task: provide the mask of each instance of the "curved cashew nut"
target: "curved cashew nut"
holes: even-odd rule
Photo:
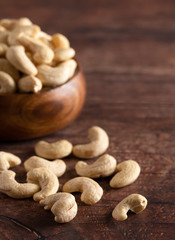
[[[0,93],[11,93],[15,92],[16,88],[16,85],[14,79],[8,74],[4,72],[0,71]]]
[[[44,86],[53,87],[55,87],[65,83],[66,82],[74,75],[77,65],[76,61],[72,59],[71,59],[61,63],[56,67],[52,67],[47,65],[41,64],[43,65],[38,66],[38,73],[37,77],[41,80]]]
[[[47,63],[45,64],[51,63],[54,57],[54,53],[50,47],[49,47],[41,41],[39,39],[35,39],[23,34],[21,34],[18,39],[19,39],[20,43],[24,45],[24,46],[28,48],[34,53],[33,58],[36,62],[36,63],[40,64]]]
[[[52,41],[55,47],[58,48],[69,48],[70,46],[69,40],[63,35],[59,33],[55,34],[52,36]]]
[[[99,158],[92,164],[88,165],[88,164],[82,161],[80,161],[76,164],[75,169],[78,175],[87,177],[92,178],[96,178],[109,176],[115,171],[116,167],[116,159],[113,157],[107,154],[105,154]]]
[[[54,52],[55,54],[55,55],[54,59],[59,62],[65,61],[70,59],[74,57],[75,55],[75,50],[72,48],[56,48]]]
[[[19,72],[8,60],[4,58],[0,58],[0,71],[6,72],[7,73],[16,81],[18,80],[20,76]]]
[[[3,43],[0,43],[0,57],[5,56],[7,48],[8,48],[7,44]]]
[[[21,92],[31,92],[35,93],[39,92],[42,88],[42,84],[40,80],[40,79],[37,78],[37,77],[30,75],[31,76],[26,76],[22,78],[19,79],[17,85],[18,83],[18,87]]]
[[[118,163],[116,170],[119,172],[111,179],[110,184],[110,186],[113,188],[120,188],[128,185],[132,183],[137,179],[139,175],[141,170],[139,165],[136,161],[130,160],[128,160],[123,162],[119,164]]]
[[[86,177],[77,177],[70,180],[64,184],[63,189],[64,192],[82,192],[81,197],[81,201],[82,201],[87,204],[91,205],[94,204],[100,200],[103,194],[103,190],[98,183],[91,179]]]
[[[96,157],[100,155],[105,152],[109,145],[109,139],[107,133],[101,128],[97,126],[92,126],[88,131],[88,138],[90,141],[91,142],[87,144],[75,145],[73,148],[73,153],[76,157],[80,158],[84,158],[84,159]]]
[[[61,140],[53,143],[49,143],[44,141],[39,141],[35,146],[35,151],[38,156],[43,157],[47,159],[56,159],[65,157],[69,155],[72,151],[72,145],[69,141],[65,140]]]
[[[25,26],[28,25],[32,25],[32,22],[27,18],[20,18],[19,20],[13,19],[6,19],[8,18],[0,20],[0,25],[4,27],[9,30],[11,30],[17,25],[21,25]]]
[[[41,168],[35,168],[30,170],[27,174],[27,182],[30,183],[39,184],[40,188],[41,186],[41,191],[38,192],[33,195],[33,199],[36,201],[39,201],[43,199],[52,194],[56,193],[59,187],[59,184],[58,179],[54,173],[44,167],[39,167]]]
[[[13,154],[6,152],[0,151],[0,172],[3,171],[7,170],[11,167],[18,165],[21,163],[21,159]]]
[[[66,169],[66,164],[61,160],[56,160],[51,162],[42,158],[36,156],[32,156],[24,162],[24,166],[27,172],[31,170],[32,169],[40,167],[45,167],[45,168],[50,170],[51,171],[58,177],[62,176],[65,173]]]
[[[19,70],[24,73],[30,75],[35,75],[37,74],[37,70],[35,66],[27,56],[25,52],[25,50],[23,46],[22,45],[18,45],[16,46],[12,46],[7,49],[6,56],[10,63]]]
[[[51,209],[52,212],[55,216],[55,221],[59,223],[62,223],[69,222],[76,216],[77,212],[77,204],[73,195],[69,193],[61,193],[61,192],[49,196],[43,200],[39,201],[41,205],[45,205],[44,209],[49,210],[47,209]]]
[[[33,196],[40,188],[38,184],[32,183],[18,183],[15,179],[15,177],[16,173],[10,170],[6,170],[6,171],[1,172],[0,177],[0,192],[2,192],[11,197],[16,198],[27,198]]]
[[[114,218],[119,221],[121,221],[126,220],[128,216],[127,217],[127,212],[130,210],[136,213],[137,214],[144,210],[146,208],[147,204],[147,199],[143,196],[139,194],[132,194],[122,200],[114,209],[112,213],[113,218]]]

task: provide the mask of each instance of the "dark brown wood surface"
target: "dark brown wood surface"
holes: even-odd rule
[[[50,33],[60,32],[67,35],[76,51],[79,61],[85,73],[87,84],[87,99],[83,110],[77,120],[64,129],[42,139],[50,142],[64,138],[75,144],[84,142],[86,137],[88,128],[94,125],[98,125],[104,128],[110,136],[110,145],[107,152],[115,157],[120,162],[129,159],[134,159],[140,164],[142,171],[137,181],[129,186],[119,189],[110,189],[109,184],[110,177],[97,180],[104,190],[103,198],[96,205],[88,206],[81,202],[79,193],[75,194],[78,205],[78,214],[74,220],[66,224],[57,224],[53,219],[54,217],[50,211],[46,211],[36,202],[31,199],[21,200],[16,200],[0,193],[0,239],[18,240],[23,239],[46,239],[50,240],[61,239],[69,240],[76,239],[108,239],[127,240],[134,239],[165,240],[174,239],[175,233],[175,211],[174,207],[175,193],[174,185],[175,169],[175,0],[135,0],[131,1],[101,0],[75,1],[71,0],[61,1],[54,0],[44,1],[5,0],[0,2],[0,18],[26,16],[31,18],[33,22],[40,25],[46,31]],[[140,193],[148,199],[148,205],[145,211],[137,215],[129,213],[129,218],[123,222],[118,222],[112,218],[111,214],[113,209],[118,202],[131,193]],[[16,142],[0,142],[0,150],[12,152],[20,157],[23,161],[34,154],[34,146],[38,139],[28,141]],[[76,176],[74,166],[77,160],[71,156],[65,159],[67,166],[67,171],[60,179],[60,189],[67,180]],[[23,165],[13,168],[19,181],[25,181],[25,173]]]

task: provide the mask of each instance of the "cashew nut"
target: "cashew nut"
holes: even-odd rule
[[[55,55],[54,59],[59,62],[65,61],[70,59],[74,57],[75,55],[75,50],[72,48],[56,48],[54,52],[55,54]]]
[[[3,171],[8,170],[9,168],[20,164],[21,162],[20,158],[18,157],[13,154],[6,152],[0,151],[0,172]]]
[[[25,53],[25,50],[23,46],[22,45],[18,45],[16,46],[12,46],[7,49],[6,56],[10,63],[19,70],[24,73],[30,75],[35,75],[37,74],[37,70],[35,66],[27,56]]]
[[[56,159],[65,157],[69,155],[72,151],[72,145],[69,141],[65,140],[61,140],[53,143],[49,143],[44,141],[39,141],[35,146],[35,151],[38,156],[48,159]]]
[[[112,213],[113,218],[114,218],[119,221],[121,221],[126,220],[128,216],[127,217],[127,212],[130,210],[136,213],[137,214],[144,210],[146,208],[147,204],[147,199],[143,196],[139,194],[132,194],[122,200],[114,209]]]
[[[41,41],[38,39],[32,38],[26,35],[22,34],[21,34],[18,39],[19,39],[20,43],[24,45],[26,47],[35,54],[33,56],[34,61],[39,64],[43,64],[45,63],[47,64],[52,62],[54,55],[54,54],[53,50]]]
[[[18,80],[20,76],[19,72],[8,60],[4,58],[0,58],[0,71],[6,72],[7,73],[16,81]]]
[[[69,222],[76,216],[77,212],[77,204],[73,195],[69,193],[58,193],[51,195],[46,198],[45,199],[40,201],[41,206],[42,205],[45,205],[44,209],[47,210],[51,209],[52,212],[55,216],[55,221],[59,223],[62,223]]]
[[[92,178],[96,178],[109,176],[115,171],[116,167],[116,159],[113,157],[107,154],[104,155],[97,159],[94,163],[89,165],[83,161],[80,161],[76,164],[75,169],[78,175],[87,177]]]
[[[103,190],[98,183],[91,179],[86,177],[78,177],[74,178],[65,183],[63,187],[63,192],[82,192],[81,197],[81,201],[82,201],[87,204],[91,205],[94,204],[100,200],[103,194]]]
[[[0,32],[0,42],[6,44],[7,44],[7,39],[9,35],[9,32],[5,30],[5,31],[1,29]]]
[[[88,138],[90,141],[90,143],[86,144],[77,145],[73,147],[73,154],[77,157],[86,159],[96,157],[104,153],[108,147],[109,145],[109,139],[107,133],[101,128],[97,126],[92,126],[88,131]]]
[[[14,79],[8,74],[4,72],[0,71],[0,93],[11,93],[15,92],[16,88],[16,85]]]
[[[40,79],[37,78],[37,77],[30,75],[31,76],[26,76],[20,79],[19,79],[18,83],[18,87],[21,92],[31,92],[35,93],[39,92],[42,88],[42,84],[40,80]]]
[[[141,170],[139,164],[135,161],[131,160],[127,160],[117,165],[116,169],[118,173],[112,178],[110,182],[110,186],[113,188],[120,188],[128,185],[132,183],[137,179],[139,175]]]
[[[30,170],[27,174],[27,182],[30,183],[37,184],[41,187],[41,191],[38,192],[33,195],[33,199],[36,201],[39,201],[43,199],[52,194],[56,193],[59,187],[59,184],[58,179],[54,173],[48,169],[45,168],[45,167],[41,167],[39,168],[35,168]]]
[[[0,57],[5,56],[6,52],[6,51],[8,47],[5,43],[0,43]]]
[[[43,65],[38,66],[38,73],[37,77],[41,80],[44,86],[53,87],[55,87],[65,83],[66,82],[74,75],[77,65],[76,61],[72,59],[71,59],[59,64],[57,67],[52,67],[47,65],[41,64]]]
[[[38,184],[32,183],[18,183],[15,179],[15,177],[16,173],[10,170],[5,170],[7,171],[2,171],[0,174],[0,192],[2,192],[11,197],[16,198],[27,198],[33,196],[39,189],[39,188]]]
[[[36,156],[32,156],[24,162],[24,166],[27,172],[31,170],[32,169],[40,167],[45,167],[45,168],[50,170],[51,171],[58,177],[62,176],[65,173],[66,169],[66,163],[65,165],[64,161],[57,159],[59,160],[52,161],[52,162]]]
[[[17,25],[21,25],[25,26],[28,25],[32,25],[32,22],[27,18],[20,18],[19,20],[13,19],[4,19],[0,20],[0,25],[9,30],[11,30]]]
[[[59,33],[55,34],[52,36],[52,41],[56,48],[69,48],[70,46],[69,40],[63,35]]]

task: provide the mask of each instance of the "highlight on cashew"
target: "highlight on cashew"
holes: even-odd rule
[[[65,193],[59,192],[61,193],[56,193],[47,197],[43,200],[41,200],[39,204],[44,205],[44,209],[47,210],[51,209],[52,212],[55,216],[55,221],[59,223],[63,223],[70,222],[77,214],[77,208],[78,210],[77,204],[73,195],[69,193]]]
[[[97,203],[101,198],[103,194],[103,190],[99,184],[93,180],[89,178],[85,177],[78,177],[74,178],[65,183],[63,187],[63,192],[70,192],[68,193],[75,192],[82,192],[81,197],[81,201],[82,201],[87,204],[90,205]]]
[[[32,197],[40,188],[38,184],[34,183],[18,183],[15,179],[16,173],[10,170],[5,170],[0,173],[0,192],[1,192],[13,198],[25,198]]]
[[[109,139],[107,133],[101,128],[97,126],[92,126],[88,131],[88,138],[90,142],[86,144],[76,145],[73,148],[73,153],[76,157],[81,158],[87,159],[90,158],[97,157],[105,152],[109,145]]]
[[[52,194],[56,193],[59,187],[59,183],[58,179],[54,173],[48,169],[44,168],[46,167],[41,167],[39,168],[35,168],[30,170],[27,174],[27,182],[30,183],[36,184],[40,186],[41,190],[33,195],[33,199],[36,201],[39,201],[43,199]]]
[[[139,165],[136,161],[132,160],[126,160],[128,161],[121,162],[121,163],[117,165],[116,170],[117,172],[111,180],[110,182],[110,186],[113,188],[120,188],[128,185],[132,183],[137,179],[139,175],[141,170]]]
[[[137,214],[141,212],[146,208],[147,204],[147,199],[143,196],[139,194],[132,194],[122,200],[114,209],[112,213],[113,218],[119,221],[122,221],[127,219],[128,218],[127,213],[130,210],[136,213]]]
[[[65,173],[66,169],[66,165],[63,160],[58,159],[53,161],[49,161],[45,159],[36,156],[32,156],[24,162],[24,166],[27,172],[31,170],[32,169],[41,167],[45,167],[45,168],[50,170],[51,171],[58,177],[62,176]]]
[[[31,76],[26,76],[19,79],[18,82],[18,87],[21,92],[31,92],[35,93],[39,92],[42,88],[42,84],[40,80],[40,79],[37,78],[37,77],[30,75]]]
[[[76,173],[81,176],[83,176],[91,178],[96,178],[110,176],[116,169],[116,163],[117,163],[115,158],[107,154],[105,154],[99,158],[93,163],[88,165],[86,162],[82,161],[77,162],[77,163],[75,166]]]
[[[4,72],[0,71],[0,93],[11,93],[15,92],[16,88],[16,84],[13,78],[8,74]]]
[[[48,159],[56,159],[65,157],[71,154],[72,150],[72,145],[69,141],[65,140],[61,140],[53,143],[49,143],[45,141],[39,141],[35,146],[35,151],[38,156]]]
[[[11,167],[13,167],[20,164],[21,163],[21,159],[13,154],[12,154],[8,152],[0,151],[0,172],[3,171],[7,170]]]

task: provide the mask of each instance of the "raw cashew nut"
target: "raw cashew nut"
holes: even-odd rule
[[[20,76],[19,72],[8,60],[4,58],[0,58],[0,71],[6,72],[7,73],[16,81],[18,80]]]
[[[83,161],[80,161],[76,164],[75,169],[78,175],[87,177],[92,178],[96,178],[109,176],[115,171],[116,167],[116,159],[113,157],[107,154],[104,155],[97,159],[94,163],[89,165]]]
[[[40,188],[38,184],[32,183],[18,183],[15,179],[15,177],[16,173],[10,170],[5,170],[7,171],[2,171],[0,174],[0,192],[2,192],[11,197],[16,198],[27,198],[33,196]]]
[[[56,159],[65,157],[71,154],[72,150],[72,145],[69,141],[65,140],[61,140],[53,143],[49,143],[44,141],[39,141],[35,146],[35,151],[38,156],[48,159]]]
[[[39,64],[42,64],[47,63],[45,64],[51,63],[54,57],[54,53],[52,49],[38,39],[32,38],[26,35],[22,34],[21,34],[18,39],[19,39],[20,43],[24,45],[26,47],[35,54],[33,56],[34,61]]]
[[[27,182],[30,183],[38,184],[41,188],[41,191],[38,192],[33,195],[33,199],[36,201],[39,201],[43,199],[52,194],[56,193],[59,187],[59,184],[58,179],[54,173],[48,169],[45,168],[45,167],[41,167],[39,168],[35,168],[30,170],[27,174]]]
[[[0,57],[4,57],[6,53],[6,51],[8,47],[5,43],[0,43]]]
[[[65,83],[66,82],[74,75],[77,65],[76,61],[72,59],[71,59],[59,64],[58,66],[54,67],[42,64],[43,65],[38,66],[38,73],[37,77],[41,80],[44,86],[53,87],[55,87]]]
[[[103,190],[98,183],[91,179],[86,177],[78,177],[74,178],[65,183],[63,187],[63,192],[82,192],[81,197],[81,201],[82,201],[87,204],[91,205],[94,204],[100,200],[103,194]]]
[[[116,169],[118,173],[112,178],[110,182],[110,186],[113,188],[120,188],[128,185],[132,183],[137,179],[139,175],[141,170],[139,164],[135,161],[131,160],[127,160],[117,165]]]
[[[146,208],[147,204],[147,199],[143,196],[139,194],[132,194],[122,200],[114,209],[112,213],[113,218],[114,218],[119,221],[121,221],[126,220],[128,216],[127,217],[127,212],[130,210],[136,213],[137,214],[144,210]]]
[[[27,25],[32,25],[32,22],[27,18],[20,18],[19,20],[13,19],[4,19],[0,20],[0,25],[9,30],[12,30],[15,26],[20,25],[26,26]]]
[[[56,48],[54,52],[55,54],[55,55],[54,59],[59,62],[65,61],[70,59],[74,57],[75,55],[75,50],[72,48]]]
[[[88,131],[88,138],[90,141],[90,143],[86,144],[77,145],[73,147],[73,154],[77,157],[86,159],[96,157],[104,153],[108,147],[109,145],[109,139],[107,133],[101,128],[97,126],[92,126]]]
[[[25,50],[23,46],[22,45],[18,45],[16,46],[12,46],[7,49],[6,56],[10,63],[19,70],[24,73],[30,75],[36,75],[37,73],[37,68],[35,66],[27,56],[25,52]]]
[[[30,75],[31,76],[26,76],[22,78],[19,79],[18,83],[18,87],[21,92],[31,92],[35,93],[39,92],[42,88],[42,84],[40,80],[40,79],[37,78],[37,77]]]
[[[59,33],[55,34],[52,36],[52,41],[55,47],[58,48],[69,48],[70,46],[69,40],[63,35]]]
[[[52,212],[55,216],[55,221],[59,223],[63,223],[70,222],[77,214],[77,204],[73,195],[69,193],[64,193],[60,192],[49,196],[43,200],[39,201],[41,205],[45,205],[44,209],[47,210],[51,209]]]
[[[50,170],[51,171],[58,177],[62,176],[65,173],[66,169],[66,165],[63,160],[58,160],[60,159],[51,162],[51,161],[46,160],[42,158],[36,156],[32,156],[24,162],[24,166],[27,172],[31,170],[32,169],[40,167],[45,167],[45,168]]]
[[[7,170],[11,167],[18,165],[21,163],[21,159],[13,154],[6,152],[0,151],[0,172],[3,171]]]
[[[16,88],[16,85],[14,79],[8,74],[4,72],[0,71],[0,93],[11,93],[15,92]]]

